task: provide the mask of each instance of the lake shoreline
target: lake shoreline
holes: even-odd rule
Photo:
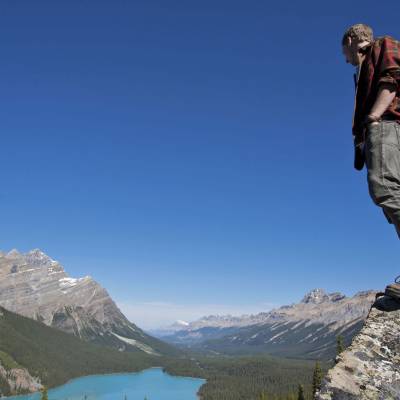
[[[151,373],[151,371],[159,371],[161,375],[151,377],[147,377],[147,379],[161,380],[150,390],[158,393],[158,386],[169,385],[167,392],[175,390],[176,382],[168,382],[168,378],[182,379],[182,384],[186,385],[186,390],[189,390],[188,394],[192,393],[196,396],[196,400],[202,400],[198,394],[199,390],[207,381],[206,379],[186,376],[173,375],[168,372],[161,366],[153,366],[139,371],[123,372],[115,372],[103,374],[84,375],[70,379],[63,384],[49,388],[49,398],[51,398],[53,390],[61,393],[70,390],[69,394],[58,394],[62,399],[72,397],[72,399],[77,398],[82,396],[87,397],[85,391],[93,393],[89,397],[101,398],[108,395],[110,384],[109,382],[102,382],[94,386],[99,392],[92,388],[93,382],[87,383],[87,388],[77,395],[76,390],[80,391],[79,385],[81,381],[88,379],[98,380],[99,379],[116,377],[120,379],[116,385],[121,384],[121,396],[125,397],[131,388],[122,380],[135,376],[144,374],[144,376],[138,378],[139,384],[144,384],[147,389],[150,381],[146,381],[146,377],[146,373]],[[17,400],[20,399],[35,400],[39,398],[41,391],[39,390],[34,392],[17,395],[7,396],[3,396],[0,398]],[[201,385],[195,389],[196,393],[191,392],[191,388],[187,386],[189,381]],[[101,392],[101,384],[104,384],[104,392]],[[135,386],[135,390],[140,390],[140,387]],[[137,396],[136,391],[132,395]]]

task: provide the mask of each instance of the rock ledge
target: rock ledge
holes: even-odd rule
[[[315,400],[396,400],[400,399],[400,304],[387,297],[382,297],[374,304],[360,333],[356,335],[350,347],[343,352],[337,359],[338,363],[329,371],[322,385],[320,392],[315,396]]]

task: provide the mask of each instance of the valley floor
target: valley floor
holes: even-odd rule
[[[165,369],[170,374],[182,376],[189,376],[203,378],[208,381],[199,389],[199,396],[201,400],[260,400],[261,393],[265,393],[268,400],[291,400],[297,399],[298,384],[304,385],[306,399],[311,399],[311,388],[312,378],[315,362],[308,360],[300,360],[276,358],[268,356],[250,357],[200,357],[187,360],[166,360]]]

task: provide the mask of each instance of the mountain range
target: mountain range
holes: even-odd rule
[[[361,328],[375,298],[376,291],[368,291],[360,292],[351,297],[347,297],[340,293],[327,293],[321,289],[314,289],[305,295],[299,303],[285,306],[266,312],[253,315],[244,315],[240,317],[226,316],[208,316],[190,323],[175,325],[171,328],[157,333],[162,339],[183,348],[214,354],[227,354],[231,355],[268,353],[279,356],[328,359],[335,356],[337,336],[342,336],[345,344],[349,344],[352,338]]]
[[[197,355],[227,356],[238,355],[262,356],[266,354],[282,357],[329,360],[335,356],[337,336],[342,336],[346,346],[362,327],[375,297],[375,291],[359,292],[350,298],[340,293],[327,293],[321,289],[315,289],[306,294],[300,302],[253,315],[234,316],[228,315],[210,315],[193,322],[178,321],[168,328],[158,332],[159,339],[146,333],[123,315],[105,289],[89,276],[74,278],[68,275],[61,264],[40,250],[36,249],[23,254],[15,250],[0,253],[0,390],[3,395],[39,389],[43,384],[52,386],[64,382],[72,377],[93,373],[134,370],[153,365],[168,365],[176,372],[198,374],[194,369],[199,367]]]

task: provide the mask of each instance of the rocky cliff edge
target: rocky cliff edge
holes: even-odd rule
[[[320,392],[316,395],[315,400],[399,400],[400,396],[400,304],[386,296],[378,299],[372,307],[363,327],[359,334],[355,336],[350,347],[338,356],[337,363],[328,373],[323,382]]]

